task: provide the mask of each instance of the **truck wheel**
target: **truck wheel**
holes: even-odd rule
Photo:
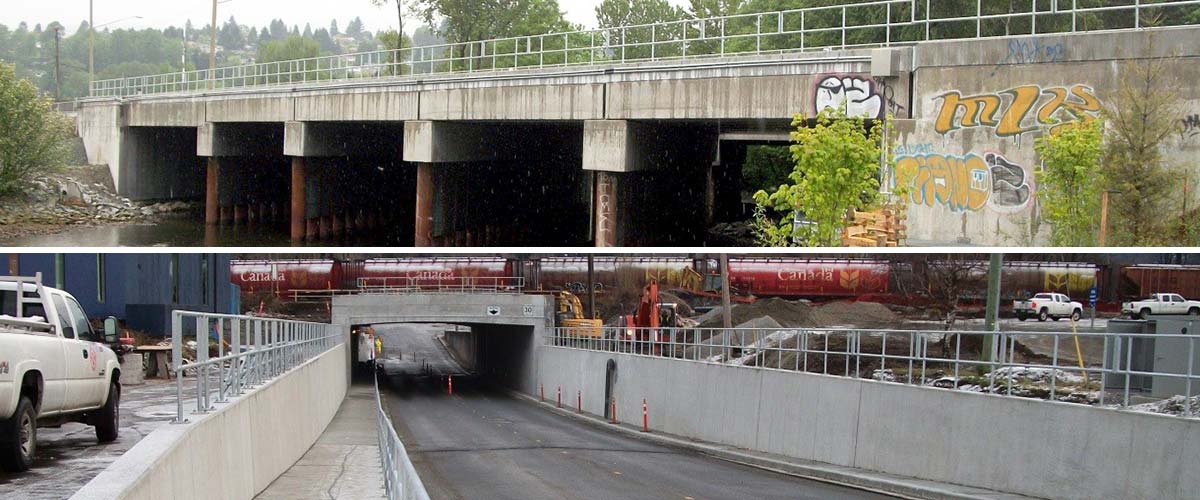
[[[22,396],[19,400],[16,410],[11,418],[0,422],[0,468],[13,472],[22,472],[27,470],[32,466],[37,444],[37,431],[36,416],[33,404],[28,397]]]
[[[1016,316],[1019,321],[1024,322],[1027,318],[1028,317],[1024,314],[1017,314]]]
[[[1045,322],[1049,317],[1048,311],[1045,307],[1039,311],[1038,317],[1038,321],[1041,322]]]
[[[1200,316],[1200,307],[1194,307],[1189,309],[1189,315],[1196,316]]]
[[[120,385],[115,380],[110,384],[109,396],[104,406],[99,410],[95,417],[95,421],[94,425],[97,438],[100,443],[106,443],[114,441],[118,438],[119,425],[119,415]]]
[[[1072,313],[1070,317],[1072,322],[1077,322],[1080,320],[1081,316],[1081,312],[1079,309],[1075,309]]]
[[[1139,318],[1143,320],[1147,320],[1151,314],[1151,310],[1148,308],[1142,308],[1139,314]]]

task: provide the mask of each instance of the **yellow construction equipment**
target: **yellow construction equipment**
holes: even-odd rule
[[[557,326],[566,328],[566,336],[584,338],[602,338],[602,319],[589,319],[584,316],[580,299],[573,293],[563,290],[556,297],[556,303],[557,309],[555,317]]]

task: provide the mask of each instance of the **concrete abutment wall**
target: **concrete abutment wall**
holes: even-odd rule
[[[77,500],[110,499],[163,499],[252,498],[300,459],[322,433],[337,411],[346,395],[348,384],[348,351],[345,344],[340,344],[300,366],[205,415],[191,415],[189,423],[164,425],[145,437],[72,497]]]
[[[1200,457],[1200,422],[1190,419],[873,381],[803,373],[555,347],[538,348],[538,383],[572,394],[581,390],[584,411],[604,416],[606,364],[614,360],[619,373],[615,386],[618,419],[629,422],[640,418],[643,397],[648,401],[650,428],[680,436],[788,456],[918,478],[1041,497],[1084,500],[1099,498],[1154,499],[1191,499],[1200,488],[1200,478],[1191,472]]]

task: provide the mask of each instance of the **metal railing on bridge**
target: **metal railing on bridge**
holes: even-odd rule
[[[184,390],[185,377],[195,384],[196,413],[208,413],[215,403],[223,403],[243,392],[291,369],[342,343],[341,334],[331,324],[237,315],[184,311],[174,311],[172,317],[172,366],[176,381],[176,423],[185,423]],[[194,352],[194,360],[185,360],[185,350]],[[184,341],[188,337],[194,337],[194,341]]]
[[[234,89],[311,86],[350,81],[379,80],[426,80],[435,75],[456,75],[517,69],[605,65],[647,61],[709,59],[733,55],[778,53],[903,45],[935,39],[968,39],[1027,34],[1032,35],[1143,28],[1149,25],[1175,25],[1191,22],[1182,8],[1200,6],[1200,0],[1121,0],[1099,4],[1082,0],[1028,1],[1029,8],[1014,12],[997,11],[990,1],[976,0],[974,16],[938,15],[948,9],[934,9],[940,0],[878,0],[869,2],[673,21],[667,22],[403,48],[94,81],[88,90],[91,97],[121,97],[169,93],[194,93]]]
[[[556,327],[545,339],[548,346],[635,354],[768,369],[798,371],[1038,399],[1145,410],[1200,418],[1200,366],[1196,366],[1200,320],[1195,320],[1181,334],[1110,333],[937,331],[824,328],[658,328],[604,327],[598,334],[595,329]],[[1178,359],[1153,370],[1156,343],[1160,352],[1174,352]],[[1157,385],[1159,397],[1150,395],[1150,387]]]

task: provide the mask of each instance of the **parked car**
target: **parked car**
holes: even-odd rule
[[[1183,315],[1187,314],[1200,316],[1200,301],[1187,300],[1178,294],[1170,293],[1153,293],[1148,298],[1138,301],[1126,302],[1122,303],[1122,314],[1127,315],[1134,319],[1146,319],[1151,315]]]
[[[1018,320],[1023,321],[1031,317],[1035,317],[1040,321],[1052,319],[1056,321],[1062,318],[1069,317],[1073,321],[1078,321],[1082,314],[1083,307],[1080,302],[1072,301],[1067,295],[1059,293],[1038,293],[1028,300],[1018,300],[1013,302],[1013,310]]]
[[[107,327],[103,336],[93,330],[86,314],[75,298],[67,292],[42,285],[40,274],[34,277],[0,277],[0,469],[17,472],[30,469],[36,452],[38,427],[56,426],[72,421],[93,425],[99,442],[110,442],[118,438],[120,387],[120,363],[117,354],[107,344],[117,342],[115,327]]]

